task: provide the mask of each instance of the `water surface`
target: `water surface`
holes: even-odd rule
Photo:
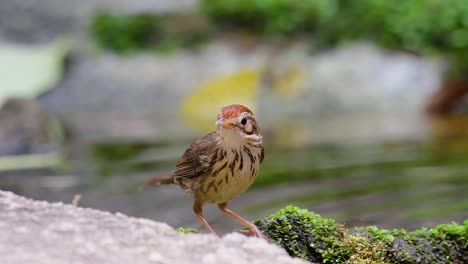
[[[265,132],[270,138],[265,146],[266,156],[259,176],[250,190],[231,203],[232,209],[249,219],[260,218],[290,204],[306,208],[350,226],[376,225],[385,228],[415,228],[454,221],[460,222],[468,218],[468,140],[460,126],[442,129],[438,122],[439,129],[435,129],[432,137],[416,140],[390,140],[378,142],[318,143],[303,142],[290,147],[286,144],[279,144],[273,133]],[[169,140],[165,141],[123,142],[87,142],[73,148],[83,156],[72,156],[70,163],[73,170],[21,172],[6,174],[0,188],[12,190],[25,196],[52,201],[71,202],[75,194],[82,194],[81,205],[166,222],[175,227],[182,226],[201,227],[192,211],[192,199],[176,186],[163,186],[141,191],[140,186],[147,179],[171,170],[186,147],[190,144],[190,140]],[[204,213],[216,229],[226,232],[241,227],[217,210],[215,206],[209,205]]]

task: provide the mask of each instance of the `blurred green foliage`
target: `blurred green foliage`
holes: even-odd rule
[[[203,42],[211,36],[212,24],[223,30],[227,28],[255,33],[265,36],[277,35],[281,37],[297,34],[312,37],[317,47],[327,47],[351,40],[364,39],[372,40],[385,47],[405,50],[424,55],[441,54],[449,57],[455,66],[454,70],[466,75],[468,71],[468,2],[464,0],[397,0],[391,1],[381,0],[231,0],[202,0],[200,4],[200,13],[163,15],[148,14],[124,15],[98,14],[92,23],[90,30],[94,38],[100,46],[122,53],[142,49],[153,49],[164,52],[169,52],[181,47],[190,47]]]
[[[466,49],[468,45],[468,3],[464,0],[417,0],[413,1],[401,0],[388,1],[384,0],[363,0],[359,1],[347,0],[222,0],[216,1],[204,0],[201,4],[202,13],[216,23],[261,33],[314,33],[314,36],[330,45],[350,39],[365,38],[371,38],[386,46],[402,48],[415,51],[430,51]]]
[[[139,50],[154,50],[165,53],[171,52],[181,47],[193,47],[205,41],[210,33],[210,30],[207,24],[197,18],[183,15],[166,15],[146,14],[124,15],[114,15],[107,12],[96,15],[90,27],[90,31],[94,39],[100,47],[111,50],[118,53],[126,53]]]
[[[201,2],[201,12],[213,21],[218,24],[237,28],[241,28],[259,33],[273,34],[278,33],[297,33],[308,32],[315,29],[322,23],[331,19],[335,16],[337,9],[337,0],[219,0],[215,1],[205,0]]]
[[[340,0],[340,10],[336,18],[326,23],[317,33],[317,38],[321,45],[327,46],[354,39],[370,39],[385,47],[401,49],[424,55],[441,54],[448,56],[455,66],[453,70],[466,74],[468,73],[468,3],[463,0],[449,0],[445,1],[435,0],[420,0],[412,1],[398,0],[394,1],[378,0],[361,0],[358,5],[355,1],[347,0]]]
[[[384,0],[332,0],[328,1],[314,0],[220,0],[216,1],[204,0],[201,4],[202,13],[215,23],[258,33],[278,34],[291,33],[307,34],[312,36],[315,43],[320,47],[327,47],[340,43],[360,39],[370,39],[385,47],[401,49],[424,55],[431,54],[442,54],[450,57],[457,71],[468,74],[468,2],[464,0],[417,0],[413,1],[401,0],[388,1]]]
[[[160,30],[160,18],[154,15],[148,14],[143,14],[124,16],[113,15],[106,13],[97,15],[91,25],[91,31],[92,35],[98,44],[102,47],[108,48],[115,51],[124,53],[132,50],[141,49],[147,49],[151,47],[153,38],[157,36]]]

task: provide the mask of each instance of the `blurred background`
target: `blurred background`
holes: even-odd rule
[[[214,123],[219,107],[233,103],[245,104],[256,113],[264,135],[266,156],[259,177],[249,191],[231,203],[232,209],[251,220],[263,217],[289,204],[309,209],[349,226],[376,225],[383,228],[414,228],[468,219],[468,3],[464,0],[422,0],[418,1],[352,0],[89,0],[73,1],[47,0],[35,1],[0,1],[0,189],[41,200],[70,203],[77,194],[81,194],[80,205],[165,222],[175,226],[202,228],[192,211],[192,200],[175,186],[138,190],[144,181],[173,169],[179,157],[192,140],[215,128]],[[215,229],[228,232],[239,226],[212,206],[206,206],[205,215]]]

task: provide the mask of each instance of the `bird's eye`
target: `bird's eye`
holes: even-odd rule
[[[241,121],[241,123],[243,126],[246,125],[247,121],[247,119],[245,116]]]

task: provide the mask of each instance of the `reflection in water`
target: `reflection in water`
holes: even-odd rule
[[[249,219],[259,218],[289,204],[300,206],[345,223],[349,226],[376,225],[386,228],[415,228],[420,226],[453,221],[461,222],[468,217],[468,137],[454,137],[455,133],[468,122],[458,119],[453,123],[439,120],[432,122],[433,130],[439,139],[429,140],[395,141],[382,143],[336,144],[286,144],[274,137],[280,136],[284,142],[284,134],[267,131],[266,157],[260,174],[251,190],[232,202],[233,210],[245,213]],[[28,180],[4,182],[2,188],[11,189],[25,196],[54,201],[71,201],[75,194],[82,193],[82,206],[122,212],[130,215],[144,217],[167,222],[175,227],[186,226],[200,227],[191,210],[191,200],[178,188],[155,188],[141,192],[139,188],[141,183],[157,174],[173,169],[177,160],[191,141],[168,141],[166,142],[97,143],[89,146],[89,162],[82,166],[93,170],[82,170],[78,180],[78,185],[58,188],[47,184],[47,178],[32,177]],[[237,225],[224,217],[214,207],[208,208],[206,215],[215,228],[226,231],[235,229]],[[455,124],[453,132],[446,124]]]
[[[468,189],[467,173],[468,169],[468,141],[454,141],[456,142],[410,143],[366,146],[338,147],[325,146],[305,151],[298,155],[297,151],[292,151],[289,155],[283,152],[274,153],[272,159],[263,168],[264,177],[257,182],[257,187],[268,186],[273,184],[296,181],[307,181],[315,185],[312,190],[299,191],[292,195],[280,196],[262,203],[249,206],[247,210],[255,212],[281,207],[290,203],[322,212],[338,220],[351,225],[360,225],[364,222],[389,227],[416,227],[418,223],[435,223],[442,220],[464,220],[467,216],[468,198],[465,194]],[[285,161],[284,155],[291,157]]]
[[[407,227],[411,228],[454,220],[461,221],[468,217],[468,176],[468,138],[445,138],[429,141],[403,141],[374,144],[315,144],[311,145],[297,144],[285,144],[275,138],[278,134],[266,132],[272,137],[266,147],[267,154],[259,177],[249,192],[239,198],[238,208],[250,214],[252,218],[260,217],[289,204],[293,204],[313,210],[351,226],[373,224],[388,228]],[[189,141],[182,144],[163,143],[148,145],[141,144],[125,145],[94,145],[94,155],[101,175],[99,179],[117,173],[129,176],[136,171],[152,169],[170,170]],[[152,189],[147,195],[158,195],[161,189]],[[164,211],[173,204],[162,204],[160,210]],[[189,208],[183,215],[190,219],[191,212]],[[160,216],[145,212],[152,218],[158,219]],[[190,198],[181,201],[190,207]],[[461,120],[457,120],[455,128],[459,129]],[[219,218],[221,226],[224,221]],[[447,126],[444,131],[450,131]],[[192,221],[182,222],[192,224]]]

